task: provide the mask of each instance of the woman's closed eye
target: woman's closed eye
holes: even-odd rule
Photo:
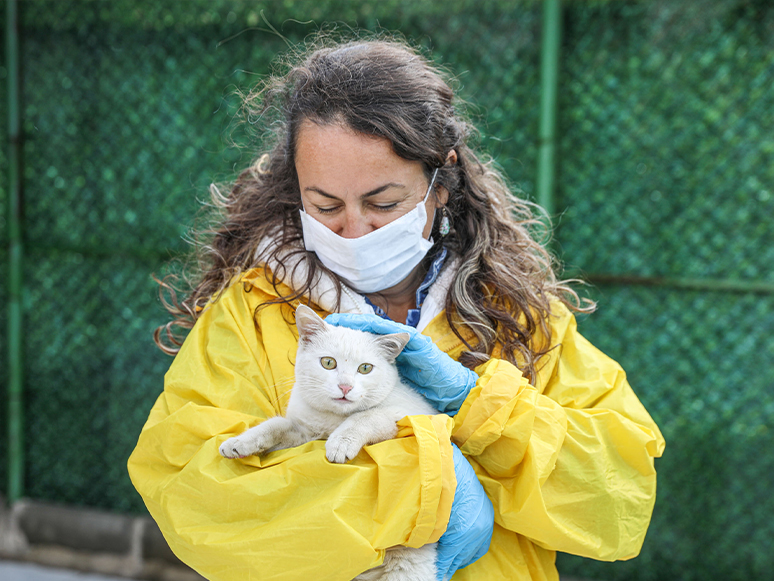
[[[395,203],[381,204],[371,204],[371,208],[372,207],[378,211],[388,212],[389,211],[393,210],[398,206],[398,202],[393,202]]]
[[[396,209],[399,205],[400,202],[393,202],[391,203],[386,203],[378,204],[374,203],[368,204],[368,207],[379,212],[389,212]],[[337,205],[338,206],[327,207],[315,206],[316,211],[320,214],[325,215],[331,215],[342,209],[343,206]]]
[[[316,209],[319,214],[332,214],[341,209],[341,206],[337,206],[324,208],[324,207],[315,206]]]

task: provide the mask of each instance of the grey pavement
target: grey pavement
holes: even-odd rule
[[[107,576],[90,573],[84,573],[72,570],[52,568],[30,563],[0,560],[0,581],[128,581],[124,578]]]

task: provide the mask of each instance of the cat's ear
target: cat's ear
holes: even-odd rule
[[[401,352],[410,339],[410,335],[407,333],[396,333],[376,336],[375,339],[376,343],[380,346],[389,359],[394,360]]]
[[[325,330],[326,324],[323,319],[318,316],[311,308],[302,304],[298,306],[295,313],[297,326],[299,334],[299,341],[308,342],[314,336]]]

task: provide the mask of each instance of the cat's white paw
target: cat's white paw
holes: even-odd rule
[[[329,461],[333,463],[344,463],[352,459],[357,456],[363,446],[361,442],[351,437],[333,434],[326,442],[326,456]]]
[[[261,443],[254,438],[246,437],[242,435],[230,438],[223,443],[219,449],[221,455],[226,458],[244,458],[248,456],[262,453],[265,449],[261,445]]]

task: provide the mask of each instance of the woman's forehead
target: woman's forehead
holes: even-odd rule
[[[389,139],[361,134],[341,124],[321,124],[305,121],[300,127],[296,142],[295,161],[301,187],[314,187],[333,194],[343,189],[351,193],[365,193],[388,182],[400,183],[410,188],[425,178],[421,162],[405,160],[395,153]]]

